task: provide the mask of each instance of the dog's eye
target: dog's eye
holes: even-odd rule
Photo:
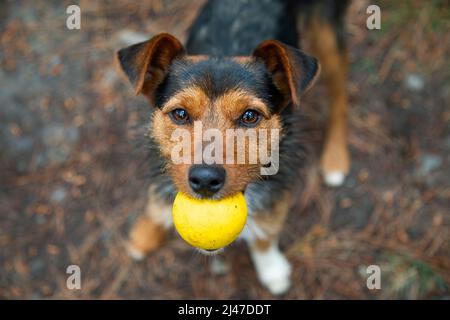
[[[177,108],[169,113],[170,118],[176,123],[179,124],[185,124],[189,122],[190,120],[190,118],[188,113],[186,110],[179,108]]]
[[[260,113],[254,110],[249,109],[244,112],[240,118],[240,122],[243,126],[252,127],[256,126],[259,122],[261,118],[261,117]]]

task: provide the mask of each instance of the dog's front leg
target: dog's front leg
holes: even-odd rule
[[[291,285],[290,277],[292,268],[288,260],[280,250],[278,244],[278,236],[281,231],[290,206],[290,198],[289,193],[280,197],[279,201],[269,210],[262,212],[258,212],[250,219],[248,227],[250,232],[250,236],[245,238],[249,245],[251,256],[254,263],[259,280],[272,294],[279,295],[287,292]]]
[[[291,276],[291,265],[279,248],[277,239],[272,239],[270,240],[257,240],[249,244],[252,259],[254,263],[257,272],[258,278],[263,285],[274,295],[279,295],[287,292],[291,285],[290,274]]]
[[[130,233],[130,239],[127,245],[127,250],[131,257],[137,260],[141,260],[149,253],[161,246],[164,241],[168,229],[172,226],[173,222],[171,211],[172,210],[171,205],[161,198],[158,194],[154,192],[154,188],[152,185],[149,189],[149,194],[144,214],[136,221]]]

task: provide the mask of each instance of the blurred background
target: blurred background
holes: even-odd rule
[[[125,253],[124,246],[129,228],[144,208],[146,191],[145,147],[141,146],[143,131],[141,124],[149,117],[149,108],[144,98],[135,96],[130,86],[117,72],[113,57],[117,50],[166,30],[184,41],[189,27],[203,1],[155,0],[137,1],[1,1],[0,9],[0,298],[17,299],[102,299],[219,298],[223,299],[274,298],[258,283],[245,243],[235,243],[216,260],[194,253],[173,231],[165,246],[141,262],[134,262]],[[448,1],[376,1],[354,0],[346,17],[351,68],[348,88],[350,93],[349,141],[353,164],[345,186],[335,189],[323,187],[317,175],[311,174],[310,186],[291,210],[280,244],[293,266],[293,287],[283,299],[414,299],[449,298],[450,272],[450,70],[449,65],[450,35],[450,9]],[[321,81],[305,95],[303,104],[316,111],[319,121],[325,119],[327,101]],[[66,285],[66,267],[73,264],[79,265],[82,273],[82,290],[67,290]],[[81,30],[67,30],[66,25],[66,6],[75,3],[81,6]],[[366,266],[377,264],[382,269],[381,290],[367,290]],[[380,5],[382,30],[366,29],[366,7],[371,4]],[[306,33],[302,41],[306,51],[308,46]]]

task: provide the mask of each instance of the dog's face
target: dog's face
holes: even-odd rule
[[[261,153],[251,148],[252,143],[262,141],[261,137],[267,137],[266,149],[271,150],[274,143],[272,132],[277,129],[281,138],[283,125],[279,113],[290,104],[298,108],[301,93],[311,85],[318,72],[318,65],[316,60],[296,49],[272,40],[264,42],[255,49],[252,56],[219,58],[204,56],[188,56],[179,40],[168,34],[161,34],[145,42],[120,50],[118,56],[121,67],[136,89],[136,93],[142,93],[156,109],[153,116],[150,135],[159,143],[161,153],[167,162],[167,170],[177,188],[181,191],[194,197],[222,198],[243,191],[250,182],[260,179],[260,167],[271,164],[261,158]],[[258,140],[244,139],[243,148],[227,149],[227,143],[238,137],[231,135],[236,133],[255,134]],[[184,138],[189,138],[182,149],[179,142]],[[174,162],[174,155],[185,160]]]

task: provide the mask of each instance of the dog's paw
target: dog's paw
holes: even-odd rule
[[[337,187],[342,185],[350,169],[350,158],[348,148],[345,142],[339,139],[336,140],[331,138],[333,135],[332,133],[331,136],[325,146],[321,157],[320,166],[321,171],[324,181],[327,186],[333,187]],[[340,136],[339,134],[335,134],[334,136]]]
[[[291,273],[291,266],[287,261],[287,264],[275,266],[271,269],[265,269],[259,274],[259,278],[262,284],[274,295],[280,295],[286,293],[289,289],[291,285],[290,275]]]
[[[275,246],[264,252],[254,251],[252,255],[255,265],[258,277],[261,283],[274,295],[280,295],[287,292],[291,285],[290,275],[291,275],[292,268],[289,262],[276,246]]]
[[[145,252],[132,245],[133,244],[129,243],[126,246],[126,251],[131,258],[136,261],[141,261],[145,258],[146,254]]]
[[[133,227],[130,233],[129,240],[126,244],[126,250],[129,255],[135,260],[139,261],[145,258],[148,254],[152,252],[161,246],[164,241],[166,232],[163,226],[156,224],[153,220],[146,216],[141,216],[137,221]]]
[[[332,171],[328,172],[325,172],[323,173],[325,185],[332,187],[336,187],[341,186],[344,182],[346,176],[344,172],[340,171]]]

